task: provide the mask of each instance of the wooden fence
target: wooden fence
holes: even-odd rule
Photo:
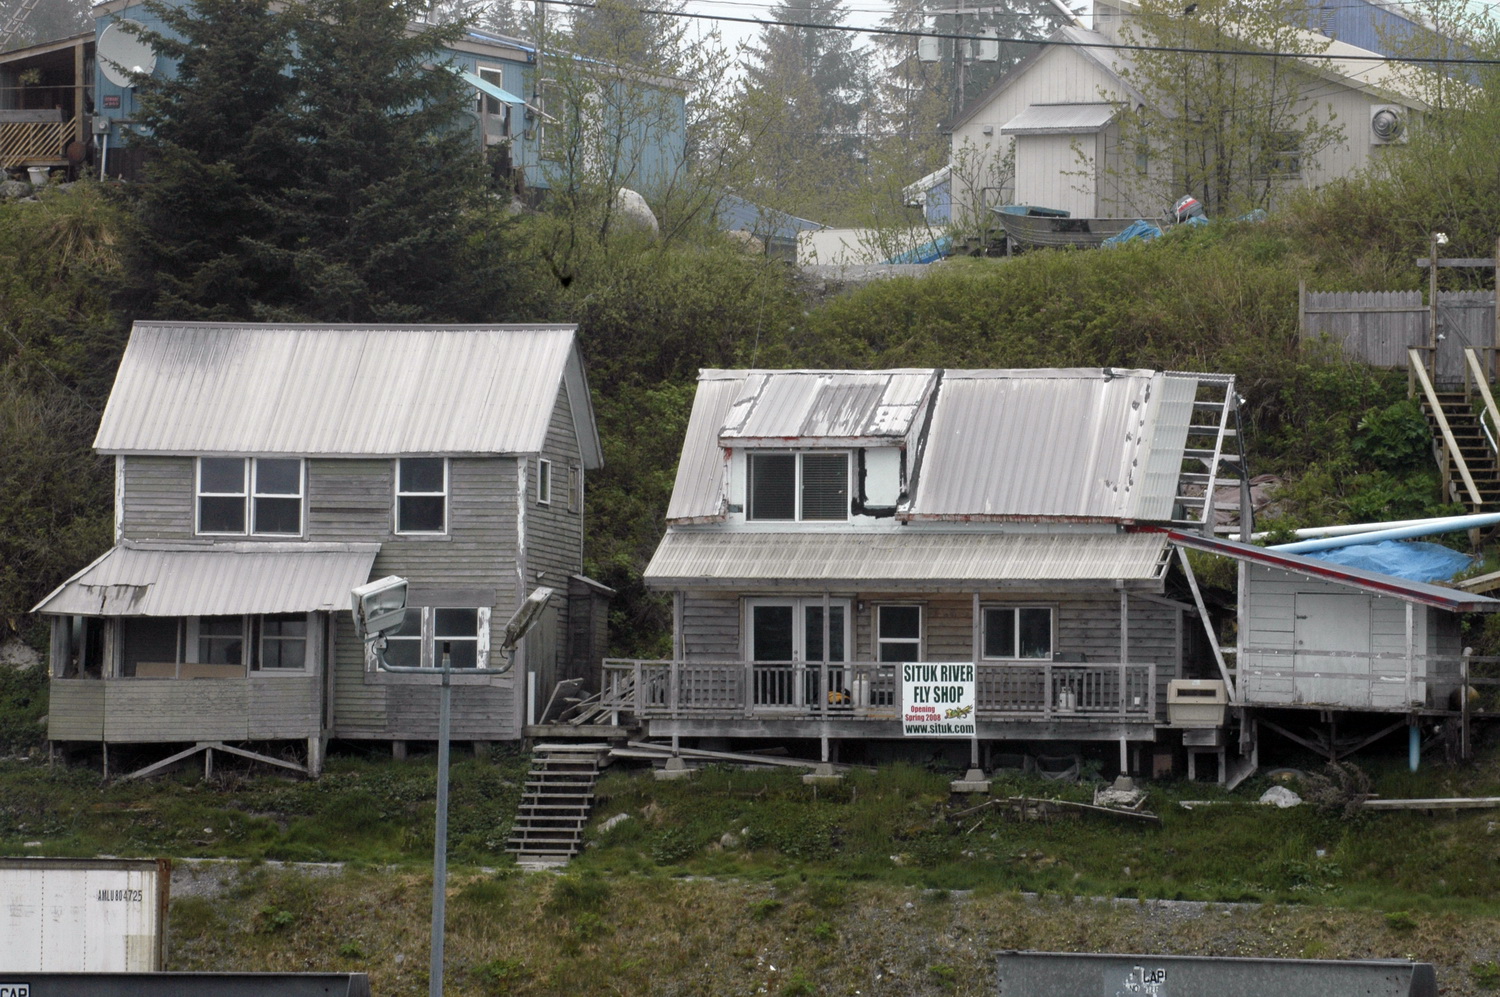
[[[1305,343],[1327,339],[1338,344],[1347,358],[1379,367],[1406,369],[1408,348],[1429,346],[1430,311],[1421,292],[1309,292],[1303,289],[1299,301],[1300,339]],[[1438,292],[1438,344],[1435,380],[1446,385],[1464,381],[1464,347],[1485,349],[1496,345],[1494,294],[1486,291]]]

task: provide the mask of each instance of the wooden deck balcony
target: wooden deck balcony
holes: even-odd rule
[[[899,722],[902,690],[898,664],[865,662],[840,663],[702,662],[605,659],[601,705],[613,712],[617,724],[622,714],[645,720],[822,720]],[[1068,663],[1041,661],[1033,663],[980,663],[976,670],[977,717],[982,721],[1038,721],[1091,720],[1150,724],[1158,720],[1155,663]]]

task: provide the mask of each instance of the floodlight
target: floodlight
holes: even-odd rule
[[[407,580],[397,576],[388,576],[355,588],[351,591],[354,624],[359,637],[367,640],[393,633],[404,624],[407,599]]]
[[[538,621],[543,610],[554,593],[554,589],[543,586],[534,590],[506,624],[501,650],[508,654],[525,635]]]

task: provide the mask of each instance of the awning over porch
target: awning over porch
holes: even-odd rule
[[[351,588],[368,581],[379,544],[239,543],[204,545],[118,545],[62,585],[34,608],[34,612],[63,615],[116,616],[208,616],[281,613],[349,609]]]
[[[984,587],[1083,582],[1123,582],[1139,587],[1154,587],[1164,573],[1166,537],[1158,533],[943,533],[908,530],[852,533],[735,533],[668,530],[645,572],[645,582],[654,588],[723,587],[808,583],[868,588],[955,585]]]

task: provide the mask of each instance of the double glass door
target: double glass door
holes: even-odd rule
[[[848,600],[828,600],[826,617],[823,597],[781,599],[754,599],[749,602],[748,656],[754,663],[754,697],[757,706],[817,707],[826,700],[830,707],[842,708],[851,703],[845,665],[848,659],[851,614]],[[829,662],[826,688],[823,682],[823,661]]]

